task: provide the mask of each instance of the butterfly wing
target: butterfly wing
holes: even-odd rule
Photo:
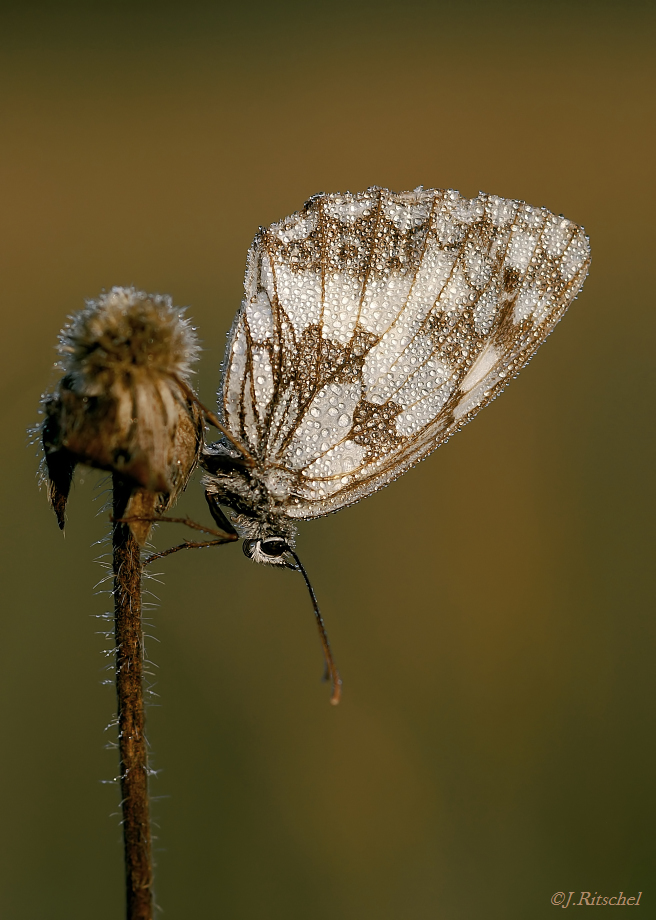
[[[267,469],[276,471],[289,518],[311,518],[326,514],[367,496],[422,459],[474,417],[527,362],[554,327],[582,286],[589,267],[589,242],[580,227],[539,207],[483,194],[469,200],[450,190],[422,190],[397,194],[375,188],[356,194],[317,195],[301,211],[257,234],[248,256],[244,299],[230,335],[224,363],[220,401],[226,424]]]

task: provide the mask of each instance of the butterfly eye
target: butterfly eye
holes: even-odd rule
[[[282,556],[288,549],[287,544],[281,540],[269,540],[261,543],[260,547],[262,552],[269,556],[276,557]]]

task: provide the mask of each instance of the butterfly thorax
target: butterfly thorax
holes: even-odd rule
[[[283,538],[292,548],[295,544],[296,527],[286,515],[292,485],[289,473],[270,464],[256,461],[253,466],[249,466],[237,451],[221,442],[206,447],[203,453],[201,463],[207,474],[203,479],[209,503],[220,505],[228,509],[229,520],[240,537],[249,540],[267,541],[274,537]]]

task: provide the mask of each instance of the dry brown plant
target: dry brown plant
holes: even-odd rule
[[[72,317],[60,334],[58,369],[61,373],[54,387],[42,399],[43,418],[40,429],[49,499],[62,531],[65,524],[65,510],[76,465],[83,464],[111,472],[113,489],[112,546],[115,649],[121,800],[126,880],[126,915],[129,920],[153,920],[153,874],[148,786],[149,770],[145,725],[143,681],[144,643],[142,620],[142,548],[154,524],[175,501],[195,468],[203,442],[202,410],[189,383],[192,364],[199,351],[195,331],[168,297],[146,294],[131,288],[113,288]]]

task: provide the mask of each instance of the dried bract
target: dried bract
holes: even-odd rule
[[[76,314],[60,334],[59,367],[63,373],[54,389],[42,398],[44,418],[41,429],[49,486],[49,498],[62,530],[65,522],[65,508],[75,465],[80,463],[117,473],[135,487],[127,514],[147,516],[168,509],[186,483],[197,460],[202,443],[202,419],[188,382],[192,364],[200,351],[194,330],[168,297],[116,286]],[[150,525],[132,525],[136,537],[143,543]]]

